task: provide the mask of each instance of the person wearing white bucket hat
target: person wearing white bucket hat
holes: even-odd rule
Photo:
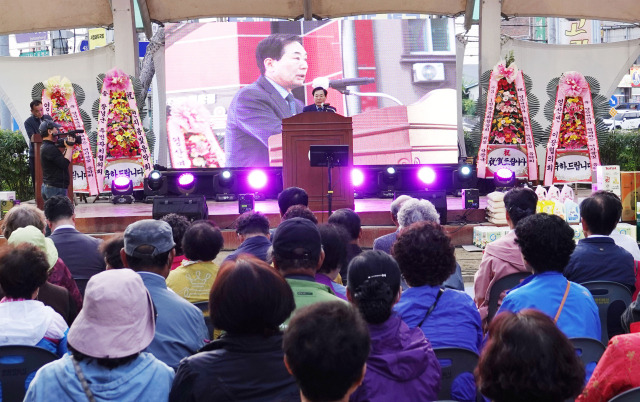
[[[68,340],[71,353],[56,361],[43,366],[32,380],[24,401],[75,400],[104,401],[108,400],[129,401],[146,401],[167,400],[174,373],[172,369],[149,353],[143,352],[155,337],[155,311],[152,300],[139,275],[129,269],[105,271],[89,279],[85,294],[85,304],[69,331]]]

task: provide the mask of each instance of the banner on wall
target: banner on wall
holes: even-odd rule
[[[136,101],[131,78],[120,69],[115,68],[106,73],[100,95],[98,118],[96,161],[96,173],[97,181],[100,191],[110,191],[112,180],[118,176],[128,176],[132,181],[134,189],[142,189],[144,177],[152,170],[152,162],[149,148]]]
[[[213,133],[210,126],[211,116],[204,106],[190,103],[183,103],[172,107],[170,116],[168,116],[167,132],[172,166],[176,168],[207,167],[225,167],[225,155],[217,139]]]
[[[42,91],[42,99],[44,114],[50,115],[54,121],[62,126],[59,132],[66,132],[74,130],[85,130],[84,124],[79,109],[72,84],[67,77],[54,76],[43,83],[45,88]],[[74,145],[72,158],[73,184],[74,192],[81,193],[88,193],[92,195],[98,195],[98,189],[94,161],[87,135],[84,131],[83,133],[79,134],[82,138],[82,145]]]
[[[517,178],[537,180],[537,160],[529,113],[526,90],[522,73],[513,62],[509,63],[502,61],[495,66],[490,78],[480,149],[478,155],[477,169],[479,178],[492,178],[494,173],[501,168],[507,168],[515,172]]]
[[[599,152],[590,86],[581,73],[574,71],[568,71],[561,76],[558,86],[550,135],[547,147],[545,164],[544,185],[548,186],[557,183],[591,183],[593,173],[600,164]]]

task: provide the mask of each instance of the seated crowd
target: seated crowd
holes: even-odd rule
[[[588,281],[615,281],[633,293],[636,289],[635,255],[637,244],[612,234],[623,210],[619,197],[598,191],[581,203],[581,222],[586,238],[575,244],[573,228],[557,216],[536,213],[537,196],[527,188],[513,188],[504,197],[509,234],[488,245],[474,279],[474,297],[467,295],[451,241],[439,223],[439,215],[430,202],[401,195],[391,205],[391,216],[398,229],[373,241],[373,250],[363,251],[361,219],[352,209],[339,209],[322,225],[308,206],[308,196],[302,188],[287,188],[278,197],[281,221],[274,230],[264,213],[249,211],[239,216],[234,225],[240,247],[222,260],[223,234],[212,221],[191,221],[172,213],[159,220],[140,220],[103,241],[76,230],[73,202],[59,195],[47,200],[44,213],[29,205],[17,205],[4,217],[1,230],[8,243],[0,248],[0,345],[30,345],[48,350],[58,357],[27,378],[25,401],[72,400],[111,400],[374,401],[490,400],[495,401],[605,401],[640,384],[640,304],[612,308],[603,323],[592,294],[581,284]],[[444,390],[445,372],[438,354],[444,348],[463,348],[479,357],[474,371],[451,378],[450,389]],[[601,342],[602,325],[609,334],[608,347],[598,364],[583,365],[570,338],[591,338]],[[521,271],[531,275],[500,297],[498,313],[491,319],[487,311],[492,287],[502,278]]]

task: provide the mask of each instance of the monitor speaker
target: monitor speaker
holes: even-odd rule
[[[168,214],[174,213],[185,216],[191,221],[204,219],[208,219],[208,209],[205,196],[204,195],[194,196],[189,196],[171,197],[167,196],[154,198],[152,214],[153,219],[159,219]]]

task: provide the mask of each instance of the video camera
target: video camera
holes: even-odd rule
[[[55,143],[57,147],[64,147],[66,142],[66,137],[69,136],[74,136],[75,138],[75,144],[79,146],[82,142],[82,136],[78,135],[79,134],[84,133],[84,130],[70,130],[72,131],[64,132],[66,133],[60,132],[54,135],[58,137]]]

